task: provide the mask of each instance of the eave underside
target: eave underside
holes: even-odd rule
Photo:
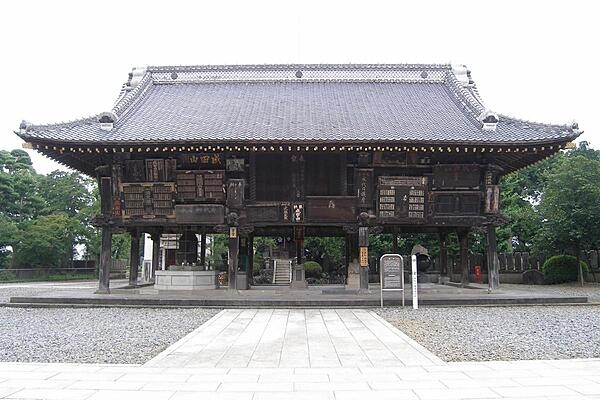
[[[110,163],[116,154],[142,154],[146,158],[167,157],[184,153],[209,152],[220,152],[233,154],[256,153],[299,152],[320,152],[324,153],[341,152],[398,152],[415,153],[420,157],[430,157],[444,163],[458,162],[463,163],[494,164],[501,168],[504,175],[526,167],[551,156],[567,146],[570,141],[563,140],[554,142],[522,144],[503,144],[481,143],[477,144],[453,143],[350,143],[343,144],[335,143],[225,143],[221,142],[207,143],[125,143],[117,145],[108,145],[97,143],[89,144],[41,141],[29,142],[30,146],[49,158],[63,165],[93,177],[96,175],[95,168]]]

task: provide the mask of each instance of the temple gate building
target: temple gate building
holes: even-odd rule
[[[170,263],[204,264],[204,251],[197,257],[198,236],[222,232],[229,236],[228,287],[243,289],[251,276],[253,236],[285,236],[293,238],[298,265],[302,266],[304,236],[345,236],[349,266],[348,284],[363,289],[368,288],[367,250],[369,233],[427,233],[439,235],[442,274],[449,272],[445,260],[447,234],[458,233],[463,282],[468,280],[467,257],[468,233],[474,229],[486,232],[490,289],[498,286],[495,227],[506,220],[499,212],[499,178],[550,156],[567,146],[580,134],[577,125],[553,125],[523,121],[487,110],[465,66],[437,65],[374,65],[249,65],[134,68],[112,109],[91,117],[60,124],[36,125],[23,121],[17,134],[31,147],[62,164],[98,179],[102,213],[94,222],[102,229],[99,292],[108,292],[112,233],[127,231],[132,237],[130,283],[137,282],[139,238],[142,233],[153,235],[153,266],[156,270],[161,234],[175,234],[182,239]],[[292,279],[302,281],[300,267]]]

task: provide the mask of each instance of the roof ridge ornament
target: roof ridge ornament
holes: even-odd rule
[[[135,88],[141,81],[146,73],[148,68],[145,66],[143,67],[134,67],[130,73],[129,74],[129,79],[127,83],[128,89],[129,90],[131,90]]]
[[[499,120],[498,114],[488,109],[487,109],[478,116],[478,120],[482,123],[482,129],[485,131],[495,131]]]
[[[111,112],[101,112],[97,117],[97,121],[99,122],[100,126],[101,129],[107,131],[111,131],[113,128],[117,120],[117,116],[115,113]]]
[[[468,87],[474,83],[471,79],[471,71],[467,69],[466,65],[462,64],[452,64],[452,70],[458,82],[464,87]]]
[[[20,133],[25,133],[31,129],[33,124],[25,120],[22,120],[22,121],[19,127]]]

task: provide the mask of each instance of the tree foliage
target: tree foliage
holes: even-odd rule
[[[549,252],[558,250],[572,254],[578,254],[581,250],[600,247],[600,234],[598,228],[600,224],[600,161],[577,154],[562,158],[555,169],[547,173],[547,184],[539,206],[541,221],[540,228],[536,237],[536,243],[539,248]]]
[[[97,255],[96,249],[99,245],[98,233],[90,224],[93,215],[99,208],[95,181],[76,172],[54,171],[47,175],[37,174],[33,168],[31,160],[26,151],[18,149],[11,151],[0,151],[0,268],[13,267],[61,267],[68,266],[73,258],[76,246],[84,244],[89,256]]]

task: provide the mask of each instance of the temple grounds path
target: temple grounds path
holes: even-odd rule
[[[221,312],[145,364],[128,364],[0,363],[0,398],[19,399],[242,399],[420,399],[600,399],[600,359],[468,362],[445,363],[370,310],[230,309]]]

